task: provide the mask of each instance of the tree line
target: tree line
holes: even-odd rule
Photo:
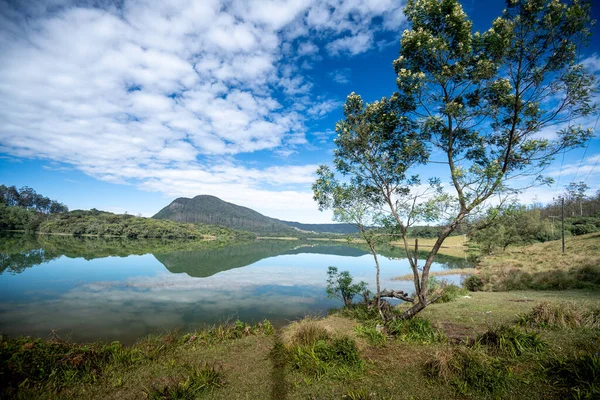
[[[8,207],[15,206],[21,207],[27,210],[31,210],[40,213],[48,214],[59,213],[68,211],[68,207],[62,203],[51,199],[38,193],[32,188],[25,186],[19,189],[17,189],[14,185],[8,187],[3,184],[0,187],[0,202]]]

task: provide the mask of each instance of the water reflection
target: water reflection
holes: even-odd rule
[[[145,334],[174,327],[191,328],[232,318],[254,321],[268,318],[278,324],[308,314],[322,313],[339,303],[326,298],[324,290],[327,266],[334,265],[351,272],[356,278],[375,286],[373,260],[364,247],[339,244],[318,244],[294,241],[261,241],[224,247],[219,244],[178,241],[78,238],[53,236],[41,237],[12,236],[0,238],[0,330],[12,334],[26,334],[45,337],[52,328],[79,341],[89,341],[101,338],[131,342]],[[410,282],[392,282],[390,278],[409,272],[408,262],[394,259],[402,256],[399,249],[382,250],[382,286],[411,291]],[[464,260],[446,257],[434,265],[434,269],[464,267]]]

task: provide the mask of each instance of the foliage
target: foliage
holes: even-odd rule
[[[67,212],[68,208],[63,204],[35,192],[35,190],[26,186],[19,189],[13,186],[8,187],[4,185],[0,185],[0,204],[4,204],[8,207],[20,207],[27,210],[34,211],[38,213],[49,214]]]
[[[522,355],[525,351],[540,352],[544,351],[548,348],[548,344],[542,340],[538,333],[534,332],[525,332],[516,327],[507,325],[501,325],[490,329],[477,337],[476,342],[479,344],[485,345],[491,350],[500,354],[505,354],[513,357]]]
[[[320,166],[312,192],[321,209],[349,210],[360,204],[373,210],[386,210],[381,224],[401,236],[414,276],[415,294],[418,301],[404,313],[404,318],[410,318],[428,305],[428,277],[433,258],[446,238],[472,213],[483,207],[492,196],[518,192],[510,183],[528,177],[532,186],[552,181],[540,175],[556,154],[583,145],[592,134],[591,130],[569,124],[567,128],[559,131],[555,140],[540,138],[539,131],[560,122],[590,115],[596,109],[591,95],[598,81],[578,61],[576,48],[587,43],[591,23],[589,3],[568,3],[552,0],[528,0],[509,2],[502,16],[495,19],[489,31],[475,33],[458,0],[409,0],[404,11],[411,27],[403,32],[399,57],[394,63],[398,92],[367,105],[356,93],[349,94],[344,109],[344,119],[336,125],[334,164],[337,172],[350,179],[342,184],[328,167]],[[442,221],[444,226],[420,271],[416,257],[406,240],[409,227],[419,221]],[[425,192],[417,175],[410,175],[413,168],[429,161],[434,150],[442,154],[450,176],[452,193],[444,191],[441,178],[432,178]]]
[[[360,324],[355,327],[355,331],[359,336],[367,339],[371,345],[379,347],[383,346],[387,340],[387,336],[383,333],[382,326],[379,325],[375,326],[369,326]],[[382,329],[378,329],[379,326]]]
[[[469,275],[463,282],[463,287],[469,291],[474,292],[483,290],[484,284],[483,280],[482,279],[479,275]]]
[[[444,333],[432,327],[431,323],[429,320],[417,317],[414,317],[408,320],[396,319],[389,322],[387,326],[388,333],[394,336],[399,340],[405,342],[415,342],[425,344],[443,342],[447,341]]]
[[[151,386],[145,388],[144,392],[147,398],[153,400],[166,400],[177,399],[188,400],[196,399],[198,395],[209,390],[222,387],[224,384],[223,374],[216,367],[206,364],[200,367],[187,367],[188,372],[186,377],[171,378],[162,383],[153,382]]]
[[[327,273],[328,277],[326,290],[328,297],[333,299],[337,298],[343,301],[345,307],[351,306],[354,297],[364,292],[367,287],[367,283],[363,281],[357,283],[353,283],[353,279],[349,271],[341,271],[340,273],[336,267],[330,266]]]
[[[445,286],[441,295],[436,301],[436,303],[445,303],[453,301],[460,297],[468,295],[468,290],[453,284]]]
[[[507,386],[509,380],[510,372],[505,362],[495,358],[492,358],[479,349],[472,349],[460,346],[439,350],[425,365],[425,374],[427,377],[439,379],[452,385],[458,394],[463,395],[475,394],[479,392],[488,393],[495,393],[502,392]]]
[[[570,302],[563,302],[557,303],[543,302],[533,307],[530,313],[518,315],[518,321],[519,325],[524,326],[547,328],[577,328],[581,327],[590,328],[600,328],[600,308],[596,307],[579,307]]]
[[[89,211],[77,210],[52,216],[43,222],[39,227],[39,232],[50,233],[63,233],[77,235],[122,236],[133,238],[179,238],[202,239],[218,238],[222,240],[231,240],[237,237],[244,239],[254,238],[254,235],[244,232],[234,231],[223,227],[197,224],[190,224],[132,216],[127,214],[115,214],[93,209]]]
[[[568,389],[573,399],[596,399],[600,397],[600,358],[597,354],[586,354],[581,356],[569,358],[555,357],[547,361],[544,366],[547,375],[557,384]]]
[[[364,364],[361,358],[355,341],[347,337],[341,337],[328,340],[319,340],[311,345],[301,345],[295,346],[290,349],[290,364],[292,369],[297,370],[308,376],[319,379],[326,375],[341,377],[346,377],[357,371],[361,370]]]

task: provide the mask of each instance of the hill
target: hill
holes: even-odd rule
[[[295,229],[275,219],[267,217],[251,209],[226,202],[214,196],[206,195],[200,195],[193,198],[178,198],[151,218],[158,219],[164,219],[178,222],[193,223],[200,223],[223,226],[235,229],[241,229],[260,234],[269,233],[273,233],[290,234],[294,233]]]
[[[305,224],[280,220],[263,215],[249,208],[230,203],[210,195],[200,195],[193,198],[178,198],[157,213],[153,218],[158,219],[165,219],[180,222],[219,225],[235,229],[241,229],[260,234],[298,235],[302,231],[308,231],[322,233],[336,233],[345,234],[357,232],[352,224]]]
[[[120,236],[132,238],[160,238],[205,239],[227,241],[254,239],[254,234],[236,231],[218,226],[211,226],[203,224],[189,224],[170,221],[163,221],[124,214],[115,214],[93,209],[89,211],[77,210],[65,213],[56,214],[49,217],[39,225],[39,233],[66,234],[78,236],[85,235],[112,236]]]

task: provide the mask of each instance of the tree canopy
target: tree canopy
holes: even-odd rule
[[[313,187],[315,198],[322,209],[333,209],[338,218],[349,214],[338,210],[359,205],[381,215],[379,221],[401,237],[414,275],[415,303],[403,316],[408,319],[432,301],[428,287],[429,269],[444,240],[473,212],[486,206],[491,197],[511,194],[532,186],[552,182],[542,174],[555,155],[582,145],[591,137],[592,131],[576,123],[596,110],[592,95],[598,80],[579,63],[578,50],[589,42],[590,2],[549,0],[509,0],[504,11],[486,32],[473,32],[472,23],[457,0],[409,0],[404,11],[411,27],[402,33],[399,58],[393,62],[398,90],[389,97],[366,104],[356,92],[349,95],[344,108],[344,119],[336,125],[334,165],[341,179],[328,167],[322,165],[317,172],[318,178]],[[443,227],[422,268],[407,239],[407,228],[420,221],[441,223]],[[445,167],[425,185],[414,171],[417,166],[430,163]]]

